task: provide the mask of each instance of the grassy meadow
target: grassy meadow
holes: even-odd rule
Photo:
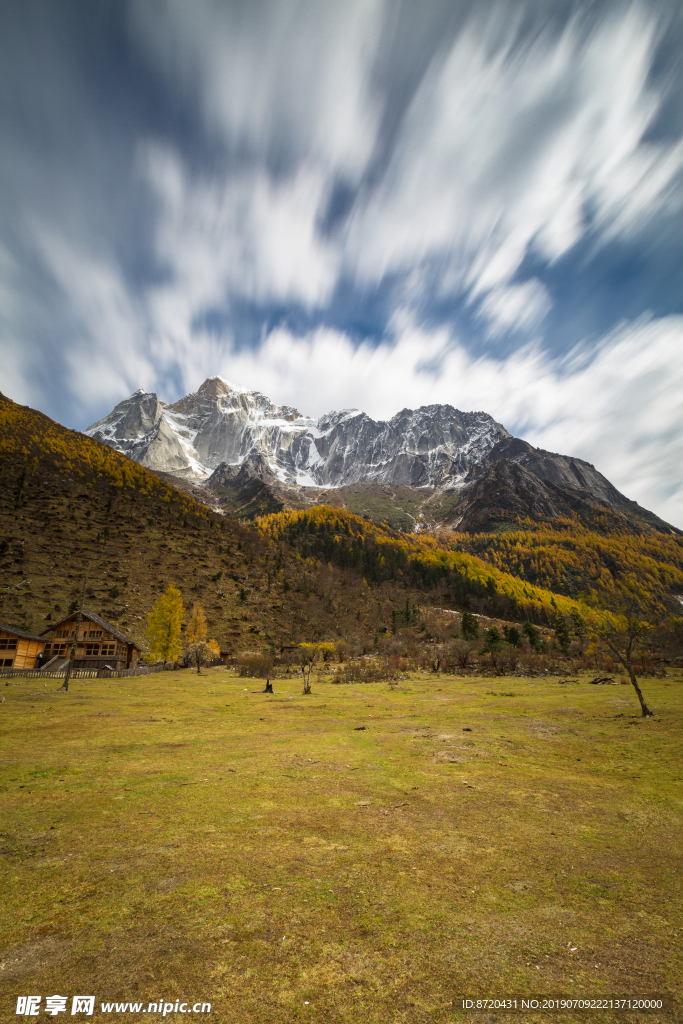
[[[630,685],[588,685],[588,675],[574,680],[413,675],[397,684],[338,685],[312,675],[313,693],[304,697],[300,678],[274,679],[274,696],[263,695],[263,682],[216,669],[116,680],[74,680],[68,695],[57,694],[58,680],[13,680],[0,690],[3,885],[0,1020],[14,1021],[18,995],[68,995],[68,1019],[73,994],[96,995],[95,1019],[143,1021],[157,1018],[141,1011],[101,1013],[100,1002],[210,1001],[211,1020],[238,1024],[378,1024],[547,1019],[519,1012],[463,1013],[461,997],[674,995],[683,1003],[681,881],[683,672],[642,682],[645,698],[658,717],[643,721]],[[636,1020],[632,1015],[596,1010],[552,1014],[554,1021]],[[646,1015],[648,1021],[678,1020],[675,1009]]]

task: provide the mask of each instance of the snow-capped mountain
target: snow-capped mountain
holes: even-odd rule
[[[211,377],[196,391],[169,405],[141,389],[120,404],[107,416],[84,431],[149,468],[200,482],[206,480],[220,466],[257,465],[284,484],[336,488],[361,481],[434,487],[455,487],[473,467],[482,463],[497,443],[512,436],[486,412],[463,413],[448,405],[433,405],[414,410],[403,409],[388,421],[375,421],[358,409],[332,412],[318,419],[308,418],[289,406],[278,406],[261,393],[233,385],[219,377]]]
[[[186,481],[196,498],[233,516],[251,518],[285,507],[307,507],[318,500],[358,509],[371,518],[376,507],[403,503],[399,491],[410,489],[415,529],[440,523],[461,530],[487,530],[515,520],[549,521],[561,516],[577,516],[592,526],[596,515],[616,515],[625,529],[672,531],[671,527],[621,494],[595,467],[583,460],[537,449],[515,437],[485,412],[464,413],[444,404],[402,410],[388,421],[375,421],[359,410],[344,410],[313,419],[288,406],[277,406],[266,396],[212,376],[196,391],[169,405],[141,389],[118,405],[109,415],[84,432],[151,469]],[[445,501],[432,503],[438,493]],[[359,490],[368,497],[360,501]]]

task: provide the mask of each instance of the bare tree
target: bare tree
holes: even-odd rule
[[[78,609],[68,663],[66,667],[65,673],[62,685],[57,692],[68,692],[70,679],[72,673],[75,660],[79,633],[82,617],[83,605],[88,574],[89,562],[85,570],[80,598],[78,605]]]
[[[350,651],[350,645],[345,641],[342,640],[335,643],[335,651],[340,663],[342,663],[349,657]]]
[[[472,641],[461,639],[457,639],[450,644],[448,650],[450,658],[460,670],[466,670],[470,663],[472,656],[476,651],[478,645]]]
[[[621,615],[604,616],[600,622],[589,627],[589,635],[619,661],[626,671],[639,699],[643,718],[653,717],[653,713],[646,704],[637,680],[633,665],[633,660],[638,651],[646,647],[654,627],[642,617],[642,608],[639,602],[633,600],[626,606]]]
[[[310,676],[316,657],[317,651],[313,648],[305,648],[300,651],[300,662],[303,679],[303,694],[311,694]]]

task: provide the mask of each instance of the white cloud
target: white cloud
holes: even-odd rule
[[[551,298],[546,288],[535,278],[518,285],[500,286],[491,290],[484,298],[479,307],[479,316],[488,323],[487,333],[489,337],[494,337],[509,330],[531,331],[537,328],[551,307]]]
[[[23,405],[39,397],[29,383],[31,355],[30,350],[23,342],[22,309],[20,299],[20,287],[21,269],[8,249],[0,244],[0,389],[9,397]]]
[[[514,280],[529,252],[553,262],[583,236],[589,214],[606,236],[631,231],[673,198],[674,184],[683,163],[683,145],[643,142],[661,102],[648,82],[657,23],[637,4],[612,14],[587,35],[573,19],[557,38],[547,32],[522,48],[511,41],[500,46],[501,24],[512,24],[502,7],[489,19],[473,17],[446,51],[432,62],[399,129],[391,160],[378,188],[364,192],[345,229],[330,239],[320,235],[319,223],[337,181],[357,178],[369,164],[380,122],[371,71],[381,40],[381,3],[268,7],[270,21],[248,9],[240,20],[231,7],[202,0],[190,11],[184,3],[168,0],[152,25],[146,5],[135,5],[137,29],[170,75],[181,69],[186,86],[200,95],[205,118],[233,146],[245,145],[251,156],[236,169],[213,175],[190,172],[177,152],[160,145],[144,145],[141,166],[158,200],[156,254],[169,279],[146,297],[158,351],[174,352],[181,367],[191,360],[193,325],[211,310],[229,313],[232,300],[293,303],[323,309],[343,272],[362,287],[398,270],[407,277],[402,299],[419,310],[425,301],[425,268],[441,263],[439,294],[459,295],[473,307],[490,339],[514,330],[534,335],[551,305],[551,296],[538,280]],[[275,143],[287,151],[286,170],[275,174],[267,168]]]
[[[680,354],[683,349],[683,316],[671,316],[658,320],[644,321],[623,327],[604,340],[593,355],[579,349],[575,356],[579,364],[572,367],[570,359],[558,374],[549,375],[549,398],[538,413],[535,409],[517,421],[528,424],[523,433],[532,444],[559,451],[571,444],[572,453],[592,462],[624,493],[678,526],[683,527],[683,365]]]
[[[130,10],[134,31],[155,58],[174,87],[179,87],[198,105],[206,126],[234,147],[260,157],[271,155],[275,147],[297,160],[303,153],[307,162],[323,165],[354,181],[362,172],[375,144],[378,111],[371,95],[369,75],[382,28],[383,0],[345,0],[344,4],[305,0],[278,0],[234,5],[207,0],[196,0],[189,6],[182,0],[163,0],[155,5],[132,3]]]
[[[259,302],[276,300],[298,302],[307,306],[324,304],[336,280],[337,258],[329,246],[317,236],[316,221],[325,193],[326,182],[313,168],[301,166],[295,175],[276,181],[259,168],[221,180],[188,175],[178,155],[169,149],[151,145],[144,148],[142,166],[159,204],[155,241],[158,260],[169,275],[169,284],[153,291],[159,329],[169,329],[171,321],[165,315],[165,302],[171,292],[172,320],[178,316],[177,302],[186,302],[186,319],[191,320],[235,297]]]
[[[133,300],[112,259],[83,252],[60,234],[36,223],[31,227],[37,247],[47,267],[60,285],[69,304],[70,316],[76,327],[61,355],[67,369],[66,386],[79,406],[84,409],[98,401],[116,401],[140,386],[140,382],[153,382],[155,374],[146,353],[146,335],[143,311]]]
[[[512,283],[529,252],[550,263],[571,249],[591,228],[603,239],[632,235],[662,209],[680,205],[683,142],[646,140],[665,96],[649,80],[660,26],[654,11],[639,3],[613,9],[588,29],[577,16],[557,35],[548,30],[521,44],[517,34],[519,7],[501,4],[485,15],[477,6],[455,39],[437,51],[398,126],[388,165],[373,187],[363,187],[346,226],[331,241],[320,238],[317,225],[337,183],[357,184],[371,165],[394,97],[382,94],[373,71],[391,36],[392,8],[381,0],[356,0],[342,5],[282,0],[239,7],[210,0],[166,0],[156,5],[132,4],[134,29],[175,87],[199,105],[205,124],[241,162],[221,179],[188,175],[178,157],[151,147],[147,171],[163,201],[157,239],[160,257],[177,271],[179,281],[201,300],[200,276],[212,302],[227,288],[251,298],[279,298],[323,305],[342,272],[363,287],[396,272],[414,281],[421,265],[440,266],[440,290],[479,302],[494,331],[535,329],[548,304],[537,289],[531,306]]]
[[[587,37],[576,20],[570,22],[558,39],[546,32],[522,49],[512,43],[499,47],[500,21],[508,18],[502,6],[489,20],[473,20],[463,30],[444,59],[433,64],[409,110],[381,188],[354,214],[346,256],[358,275],[371,280],[437,255],[459,268],[449,280],[466,283],[474,296],[508,285],[529,251],[551,262],[569,250],[587,230],[589,217],[604,237],[631,234],[667,204],[680,205],[680,173],[683,166],[683,147],[678,141],[655,143],[644,141],[663,99],[648,82],[658,25],[646,8],[634,4],[610,15]]]

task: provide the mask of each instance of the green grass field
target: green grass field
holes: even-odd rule
[[[459,999],[539,995],[683,997],[681,970],[681,739],[683,675],[643,680],[644,696],[658,717],[643,722],[631,687],[549,679],[413,676],[399,684],[339,685],[313,677],[313,694],[303,697],[300,679],[275,679],[273,697],[263,695],[263,681],[239,679],[220,667],[201,675],[182,672],[119,680],[75,680],[68,695],[55,693],[59,680],[14,680],[2,689],[2,931],[0,1019],[13,1022],[19,995],[42,994],[40,1019],[69,1019],[74,994],[96,995],[95,1020],[150,1021],[153,1012],[101,1012],[101,1002],[211,1002],[211,1020],[238,1024],[518,1021],[547,1018],[522,1012],[463,1013]],[[676,1009],[639,1017],[600,1010],[554,1013],[554,1021],[676,1020]],[[45,1017],[45,996],[69,996],[65,1015]]]

